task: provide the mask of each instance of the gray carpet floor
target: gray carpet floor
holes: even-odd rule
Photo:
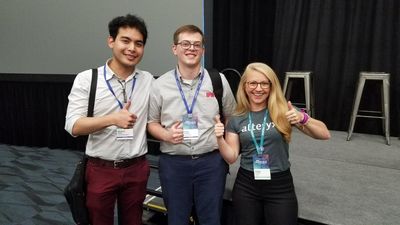
[[[299,200],[299,216],[307,220],[328,224],[370,225],[385,224],[400,224],[400,140],[396,137],[391,137],[391,146],[386,146],[384,136],[354,133],[351,141],[346,141],[346,132],[332,131],[332,140],[324,141],[314,140],[303,135],[299,131],[295,131],[290,149],[290,156],[297,195]],[[80,158],[82,153],[74,151],[43,148],[33,148],[0,144],[0,225],[69,225],[73,223],[68,207],[62,194],[62,190],[72,175],[76,161]],[[231,186],[234,178],[230,174],[227,181],[227,188]],[[234,174],[235,165],[230,169]],[[149,185],[156,185],[150,181]],[[225,197],[229,198],[229,191]]]
[[[63,189],[73,173],[75,164],[80,157],[81,153],[75,151],[59,150],[44,148],[34,148],[4,145],[0,145],[0,225],[71,225],[73,222],[68,206],[62,193]]]
[[[299,217],[328,224],[367,225],[391,225],[400,224],[400,140],[396,137],[391,137],[391,146],[386,145],[384,136],[354,133],[350,141],[346,141],[347,132],[331,131],[331,140],[321,141],[312,139],[295,131],[291,145],[290,156],[292,164],[291,170],[293,174],[297,194],[299,201]]]

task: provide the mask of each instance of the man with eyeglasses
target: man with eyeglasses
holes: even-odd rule
[[[153,136],[161,141],[159,164],[159,172],[164,201],[168,211],[168,225],[187,225],[193,206],[195,209],[200,225],[220,225],[226,174],[228,170],[228,166],[219,153],[216,138],[214,134],[214,119],[219,113],[219,108],[208,71],[201,66],[201,60],[204,53],[204,39],[203,32],[197,27],[193,25],[186,25],[177,29],[173,37],[172,53],[177,57],[177,64],[176,68],[159,77],[153,84],[150,100],[148,130]],[[223,89],[222,105],[225,118],[229,118],[236,106],[235,100],[226,78],[221,74]]]

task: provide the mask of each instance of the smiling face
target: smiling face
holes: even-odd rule
[[[184,32],[179,34],[178,43],[174,44],[172,48],[173,54],[177,56],[178,60],[178,65],[187,67],[192,68],[199,66],[200,64],[201,59],[204,53],[203,42],[203,38],[201,34],[196,32],[195,33],[189,32]],[[188,42],[186,41],[190,42],[190,45],[188,49],[185,49],[186,46],[181,43]],[[199,47],[199,43],[200,45],[202,47]]]
[[[112,64],[120,68],[130,69],[130,70],[134,69],[136,65],[140,62],[143,56],[144,52],[144,43],[143,36],[136,28],[126,27],[120,27],[117,35],[115,39],[110,36],[108,39],[108,45],[112,50],[113,57]]]
[[[252,111],[258,111],[263,109],[267,107],[268,99],[270,93],[270,89],[271,85],[270,81],[265,75],[260,72],[255,70],[251,70],[247,75],[247,77],[245,85],[245,91],[250,104],[250,107]]]

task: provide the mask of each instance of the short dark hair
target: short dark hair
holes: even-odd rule
[[[184,33],[200,33],[202,37],[202,42],[204,46],[205,42],[204,35],[202,31],[198,26],[192,25],[188,24],[190,25],[184,25],[178,28],[175,32],[173,36],[173,41],[175,45],[178,44],[179,38],[179,34]]]
[[[118,34],[119,28],[124,27],[136,28],[142,35],[143,37],[143,43],[146,44],[147,36],[147,30],[146,25],[143,19],[135,15],[129,14],[125,15],[127,16],[122,16],[116,17],[109,22],[108,27],[109,31],[109,35],[114,39],[116,38]]]

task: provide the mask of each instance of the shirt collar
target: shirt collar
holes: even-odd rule
[[[114,71],[110,68],[108,64],[111,59],[108,59],[106,62],[106,79],[109,80],[113,78],[118,79],[119,79],[118,76],[115,75]],[[131,74],[127,77],[126,81],[129,81],[134,78],[132,77],[137,77],[140,73],[139,74],[140,70],[138,70],[135,66],[135,69],[132,74]]]
[[[184,80],[182,78],[182,74],[181,76],[178,66],[178,64],[175,69],[177,72],[177,74],[180,79],[180,81]],[[204,71],[202,66],[201,66],[199,71],[198,74],[194,79],[195,80],[199,79],[200,75],[201,75],[201,71]]]

